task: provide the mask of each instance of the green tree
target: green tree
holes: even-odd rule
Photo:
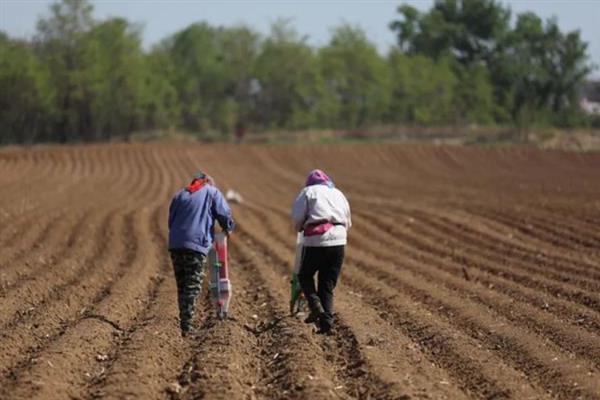
[[[446,59],[436,62],[427,57],[420,55],[409,56],[395,49],[389,56],[389,62],[391,74],[392,95],[388,119],[394,123],[402,123],[407,122],[427,125],[453,122],[455,118],[455,106],[454,99],[458,80],[453,71],[450,60]]]
[[[108,139],[114,136],[127,136],[133,131],[140,126],[143,120],[142,99],[144,88],[144,59],[141,48],[140,29],[121,18],[113,18],[97,24],[83,37],[81,43],[83,66],[79,88],[82,92],[79,97],[86,99],[89,105],[90,116],[87,122],[86,131],[90,131],[93,140]]]
[[[423,54],[433,58],[452,56],[464,64],[469,64],[483,60],[488,60],[509,30],[510,10],[495,0],[436,0],[431,10],[425,13],[421,13],[413,7],[406,5],[402,5],[397,9],[402,18],[391,23],[390,28],[397,33],[400,48],[410,53]]]
[[[591,68],[587,61],[587,44],[582,42],[578,32],[561,33],[555,20],[551,19],[544,24],[540,18],[531,12],[519,15],[514,29],[507,38],[504,51],[500,53],[491,68],[497,85],[502,85],[513,96],[507,104],[514,120],[525,127],[537,121],[563,123],[569,119],[569,115],[578,112],[578,94],[583,83]]]
[[[53,107],[55,93],[50,81],[49,71],[36,57],[30,45],[24,42],[10,40],[4,33],[0,32],[0,89],[0,126],[2,126],[2,134],[0,138],[0,143],[28,143],[51,140],[47,135],[49,126],[52,122],[56,111]]]
[[[254,68],[254,75],[257,80],[257,102],[254,117],[258,124],[266,127],[279,128],[303,128],[314,126],[317,121],[317,110],[322,99],[321,84],[318,62],[315,52],[306,42],[306,38],[301,38],[295,30],[290,27],[288,22],[281,20],[272,26],[270,35],[263,43]]]
[[[555,20],[550,20],[544,25],[541,19],[533,13],[520,14],[513,29],[510,23],[510,10],[495,0],[437,0],[429,11],[421,13],[413,7],[405,5],[399,7],[400,19],[391,23],[390,28],[397,33],[399,48],[407,54],[422,54],[435,60],[449,58],[456,60],[455,73],[460,82],[457,93],[458,119],[484,122],[494,120],[501,122],[510,120],[520,125],[528,125],[537,120],[563,124],[577,113],[577,96],[580,87],[590,70],[586,53],[587,45],[581,40],[578,32],[561,33]]]
[[[64,143],[79,138],[86,129],[90,114],[89,100],[85,98],[86,93],[81,86],[83,79],[83,64],[81,42],[83,37],[93,26],[94,22],[92,16],[93,6],[86,0],[63,0],[62,2],[53,4],[50,8],[50,16],[39,20],[36,40],[41,61],[48,66],[50,72],[52,84],[56,91],[57,122],[53,129],[57,134],[57,140]]]
[[[319,56],[321,67],[326,89],[334,95],[338,103],[329,124],[353,128],[381,122],[388,111],[390,100],[390,71],[384,58],[379,55],[374,45],[368,41],[365,34],[361,29],[348,25],[342,25],[334,30],[331,41],[327,46],[320,49]]]
[[[228,117],[226,128],[230,132],[237,121],[245,121],[249,120],[255,103],[254,88],[255,79],[254,74],[254,66],[260,51],[260,39],[258,34],[251,29],[245,26],[238,26],[234,27],[222,29],[220,43],[224,64],[228,81],[226,90],[227,102],[230,106],[232,113]]]
[[[227,110],[226,95],[230,83],[221,41],[223,32],[204,23],[196,23],[175,34],[166,44],[175,66],[174,71],[173,83],[178,93],[181,106],[182,125],[188,129],[199,131],[205,131],[213,129],[227,130],[227,117],[224,121],[223,113],[227,114],[231,110]]]
[[[175,66],[167,49],[158,46],[149,53],[144,56],[142,69],[143,83],[142,96],[140,102],[142,117],[140,128],[147,130],[152,130],[177,127],[180,123],[181,115],[181,107],[177,90],[171,80],[175,73]]]
[[[465,66],[459,65],[454,68],[458,81],[455,88],[454,108],[455,112],[455,121],[464,124],[472,122],[484,124],[490,124],[497,120],[504,118],[504,110],[499,107],[495,101],[494,94],[494,89],[487,68],[483,65],[475,65]]]

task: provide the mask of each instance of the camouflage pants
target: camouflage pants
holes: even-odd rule
[[[205,275],[204,268],[206,258],[203,254],[191,251],[179,250],[173,250],[171,255],[177,286],[180,323],[182,331],[186,331],[190,329],[190,325],[195,313],[196,301],[201,292],[203,280]]]

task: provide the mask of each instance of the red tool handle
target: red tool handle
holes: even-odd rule
[[[228,255],[227,242],[227,238],[224,234],[222,235],[218,235],[215,241],[215,250],[217,254],[217,258],[221,266],[219,269],[219,278],[224,279],[229,279],[228,268]]]

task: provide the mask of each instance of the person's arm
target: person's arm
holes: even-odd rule
[[[307,215],[308,210],[307,207],[307,201],[305,193],[301,192],[296,199],[293,205],[292,210],[292,219],[294,228],[297,233],[303,230]]]
[[[349,203],[344,193],[338,190],[339,196],[336,201],[338,208],[342,215],[343,220],[338,222],[343,223],[343,224],[347,230],[352,226],[351,215]]]
[[[226,234],[232,232],[235,227],[235,223],[232,217],[232,213],[231,209],[226,200],[222,194],[219,190],[215,188],[213,197],[212,210],[213,214],[221,227]]]
[[[351,215],[350,207],[346,197],[344,196],[345,205],[346,211],[346,229],[348,229],[352,226]]]
[[[171,229],[175,216],[176,209],[176,205],[175,203],[176,197],[174,197],[171,202],[169,208],[168,228]]]

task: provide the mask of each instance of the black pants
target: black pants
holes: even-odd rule
[[[345,246],[320,247],[305,247],[303,255],[301,267],[298,276],[302,290],[309,304],[310,310],[317,310],[319,302],[325,311],[321,321],[321,329],[327,329],[331,327],[333,323],[333,292],[339,277],[344,258]],[[318,289],[315,288],[314,276],[318,271]]]
[[[195,313],[196,301],[201,291],[204,278],[204,265],[207,258],[202,254],[197,252],[185,250],[171,250],[171,256],[177,285],[179,313],[180,317],[180,326],[183,332],[190,329],[191,322]]]

